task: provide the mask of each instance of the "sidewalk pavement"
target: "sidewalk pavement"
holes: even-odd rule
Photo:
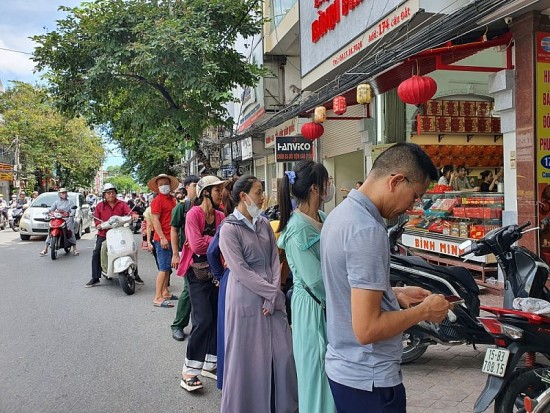
[[[475,350],[472,345],[445,346],[441,345],[434,345],[429,347],[425,354],[413,363],[403,366],[404,383],[407,394],[407,413],[424,413],[428,412],[447,413],[471,413],[475,402],[485,385],[487,375],[481,372],[482,365],[487,345],[478,345]],[[480,296],[482,305],[502,307],[502,296],[486,293]],[[486,411],[492,411],[492,406]]]

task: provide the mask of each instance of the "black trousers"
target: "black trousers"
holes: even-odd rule
[[[379,388],[373,387],[372,392],[353,388],[343,385],[333,381],[329,378],[328,380],[338,413],[406,413],[406,393],[403,384],[392,387]]]
[[[198,368],[200,363],[204,362],[207,354],[216,356],[217,352],[217,317],[218,295],[218,288],[211,282],[200,282],[190,270],[187,274],[189,285],[189,293],[192,309],[191,313],[192,329],[188,341],[186,358],[189,362],[189,367]]]
[[[101,279],[101,256],[100,258],[101,252],[101,248],[102,244],[107,238],[98,235],[96,239],[96,244],[92,254],[92,279],[97,280]]]

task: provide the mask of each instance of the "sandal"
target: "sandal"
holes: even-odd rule
[[[73,256],[78,256],[79,255],[79,251],[75,250],[73,250]]]
[[[193,376],[193,377],[186,378],[182,378],[180,384],[181,387],[190,392],[195,391],[193,390],[201,389],[203,386],[202,382],[199,380],[197,376]]]
[[[43,250],[39,252],[40,256],[44,256],[48,254],[48,251],[47,250]]]

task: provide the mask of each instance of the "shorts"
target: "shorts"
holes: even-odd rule
[[[170,241],[167,249],[163,249],[159,241],[154,241],[154,244],[157,256],[157,260],[158,270],[164,272],[171,272],[172,251]]]

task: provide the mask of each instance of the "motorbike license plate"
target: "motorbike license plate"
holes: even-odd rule
[[[506,371],[507,363],[510,354],[509,350],[504,349],[492,348],[488,348],[486,352],[485,357],[483,363],[482,372],[499,377],[503,377]]]

